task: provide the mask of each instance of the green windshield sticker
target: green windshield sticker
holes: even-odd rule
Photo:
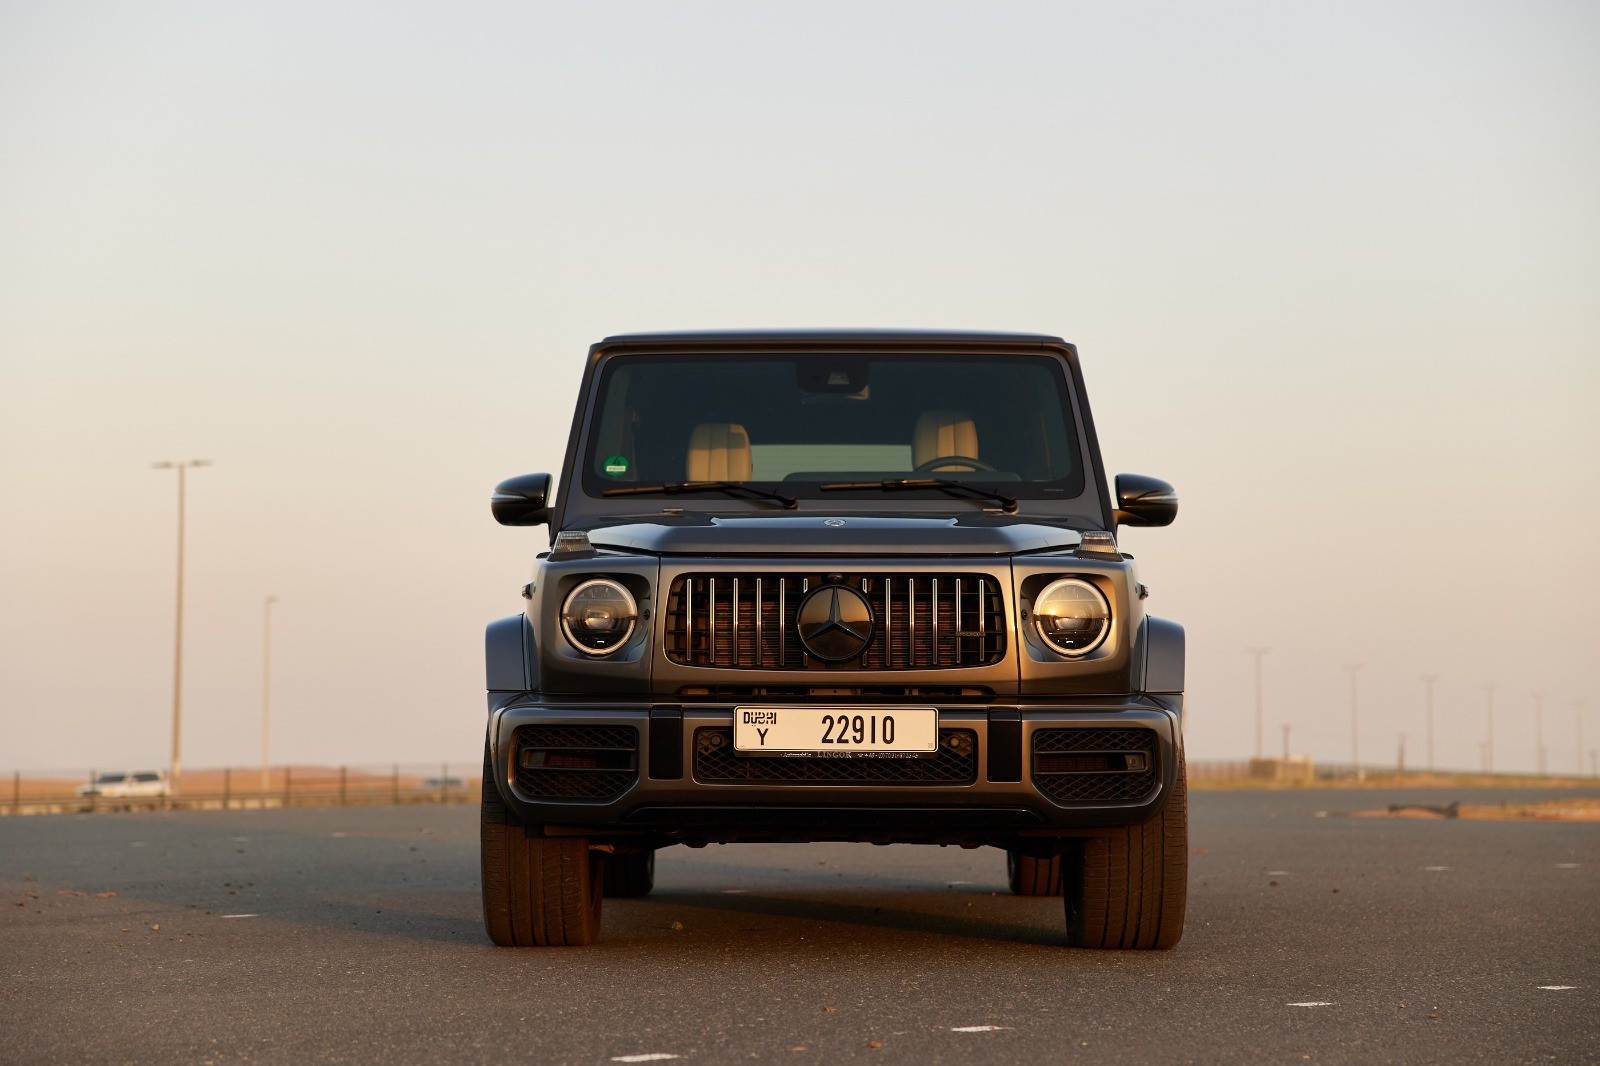
[[[613,455],[605,460],[603,469],[606,474],[612,477],[621,477],[627,474],[629,470],[629,463],[627,457],[620,455]]]

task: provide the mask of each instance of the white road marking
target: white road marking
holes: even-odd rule
[[[978,1026],[952,1027],[950,1031],[955,1032],[968,1033],[989,1032],[1002,1030],[1009,1027],[993,1025],[980,1025]]]
[[[1557,863],[1554,868],[1563,869],[1574,869],[1579,868],[1579,863]]]
[[[1333,1003],[1327,1001],[1307,1001],[1303,1002],[1293,1002],[1286,1005],[1293,1007],[1308,1008],[1331,1006]]]
[[[1269,870],[1265,872],[1268,875],[1280,875],[1278,876],[1288,875],[1290,872],[1286,870]]]
[[[970,884],[972,882],[966,881],[950,881],[946,884],[951,887]]]
[[[1577,986],[1559,985],[1551,985],[1549,986],[1538,986],[1540,990],[1549,990],[1553,991],[1570,990],[1574,990]]]
[[[347,833],[343,832],[332,832],[330,835],[335,838],[342,838],[347,836]]]
[[[1450,870],[1451,868],[1447,866],[1427,866],[1422,869],[1427,872],[1442,872]]]
[[[241,913],[239,914],[229,914],[219,916],[225,919],[237,919],[258,917],[260,915],[253,913]]]
[[[671,1060],[681,1057],[675,1053],[654,1052],[617,1056],[612,1057],[609,1061],[625,1063],[633,1063]]]

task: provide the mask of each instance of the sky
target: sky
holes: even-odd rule
[[[1577,769],[1575,700],[1587,696],[1584,749],[1600,746],[1600,551],[1600,370],[1600,6],[1580,3],[921,3],[431,4],[0,3],[0,772],[166,765],[171,707],[176,484],[153,460],[212,459],[189,479],[184,765],[193,768],[259,760],[263,597],[274,594],[273,761],[476,763],[482,746],[482,625],[514,612],[544,533],[495,526],[486,499],[500,478],[560,466],[586,345],[612,332],[783,325],[947,327],[1051,332],[1078,343],[1108,469],[1166,477],[1183,500],[1175,526],[1123,532],[1157,612],[1187,625],[1190,759],[1245,758],[1254,748],[1252,646],[1264,646],[1266,746],[1350,760],[1348,662],[1358,673],[1363,761],[1424,760],[1423,674],[1435,674],[1437,765],[1480,767],[1492,681],[1496,769],[1533,769],[1535,691],[1552,769]]]

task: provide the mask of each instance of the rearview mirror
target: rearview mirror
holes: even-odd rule
[[[1117,501],[1115,515],[1116,524],[1137,527],[1165,526],[1172,523],[1178,511],[1178,498],[1172,485],[1157,478],[1131,474],[1120,474],[1115,479]]]
[[[492,513],[500,524],[510,526],[531,526],[547,524],[551,517],[549,503],[552,476],[543,472],[518,476],[503,481],[495,487],[491,500]]]

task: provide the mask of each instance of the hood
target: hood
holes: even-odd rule
[[[670,555],[882,555],[995,556],[1075,548],[1082,541],[1078,531],[1015,518],[992,516],[874,516],[807,513],[790,515],[664,516],[657,520],[598,527],[587,532],[595,547]]]

